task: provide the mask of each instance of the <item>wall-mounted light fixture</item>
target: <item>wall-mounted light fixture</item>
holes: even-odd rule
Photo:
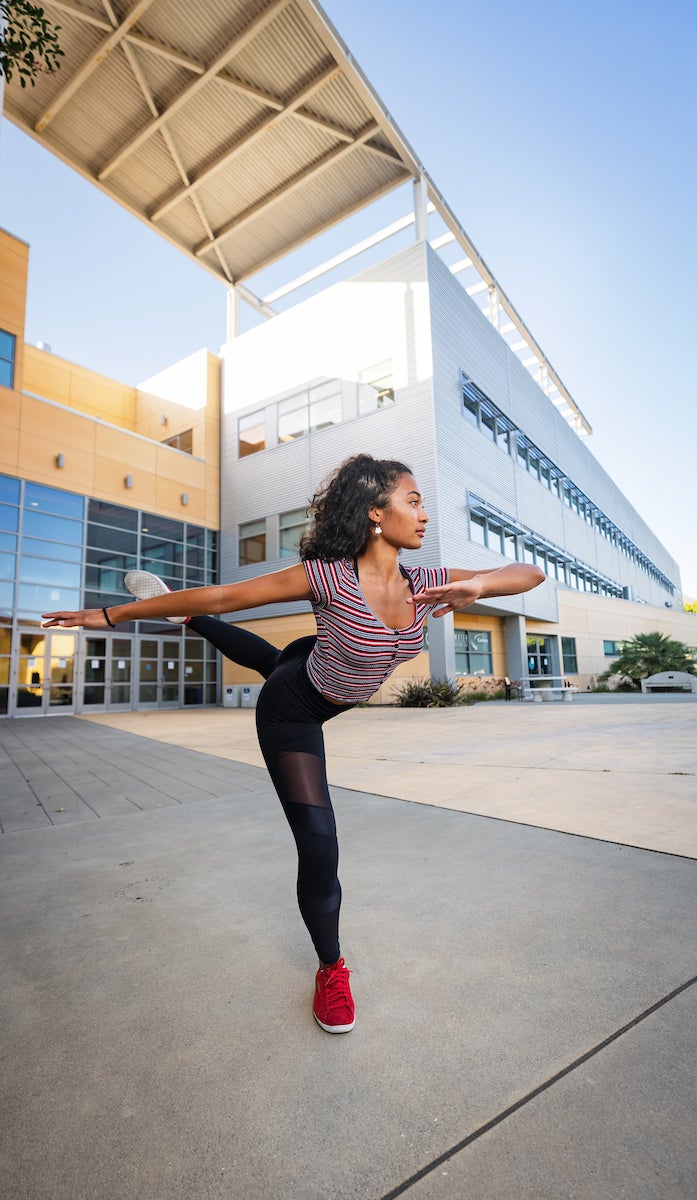
[[[160,424],[165,427],[168,423],[168,418],[164,413],[160,418]]]
[[[64,454],[61,452],[56,455],[55,459],[55,463],[56,467],[60,469],[64,468],[65,464]]]
[[[187,492],[182,492],[181,495],[181,501],[182,505],[188,505],[188,500],[189,500]]]
[[[125,476],[124,483],[125,487],[129,489],[133,487],[133,480],[132,475],[129,474]]]

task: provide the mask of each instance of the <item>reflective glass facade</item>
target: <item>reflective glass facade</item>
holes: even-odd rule
[[[157,573],[172,590],[215,583],[218,577],[218,534],[214,530],[0,475],[0,715],[34,711],[83,711],[216,704],[218,675],[215,651],[185,627],[167,622],[124,622],[113,632],[41,630],[42,612],[108,606],[132,599],[122,583],[126,572],[137,567]]]

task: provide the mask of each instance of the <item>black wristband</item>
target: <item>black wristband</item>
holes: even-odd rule
[[[116,626],[110,619],[106,607],[103,607],[102,610],[106,621],[110,628],[116,628]]]

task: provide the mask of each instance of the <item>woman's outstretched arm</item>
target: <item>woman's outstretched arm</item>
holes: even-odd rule
[[[296,600],[312,600],[312,595],[304,565],[298,564],[288,568],[234,584],[205,586],[171,593],[145,600],[107,606],[108,622],[102,608],[48,613],[43,615],[43,626],[109,628],[109,620],[113,625],[130,620],[149,620],[171,616],[194,616],[232,612],[267,604]]]
[[[544,582],[546,576],[540,568],[530,564],[512,563],[500,568],[486,569],[477,572],[460,569],[450,569],[449,574],[450,582],[440,587],[425,589],[413,596],[413,601],[440,605],[431,615],[439,617],[456,610],[466,608],[480,599],[519,594],[530,590]]]

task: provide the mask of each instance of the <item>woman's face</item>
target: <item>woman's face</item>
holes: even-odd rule
[[[382,529],[382,539],[400,549],[417,549],[421,547],[425,533],[425,528],[429,518],[423,507],[423,500],[416,481],[411,474],[404,474],[400,476],[385,508],[371,510],[371,519],[378,521]]]

